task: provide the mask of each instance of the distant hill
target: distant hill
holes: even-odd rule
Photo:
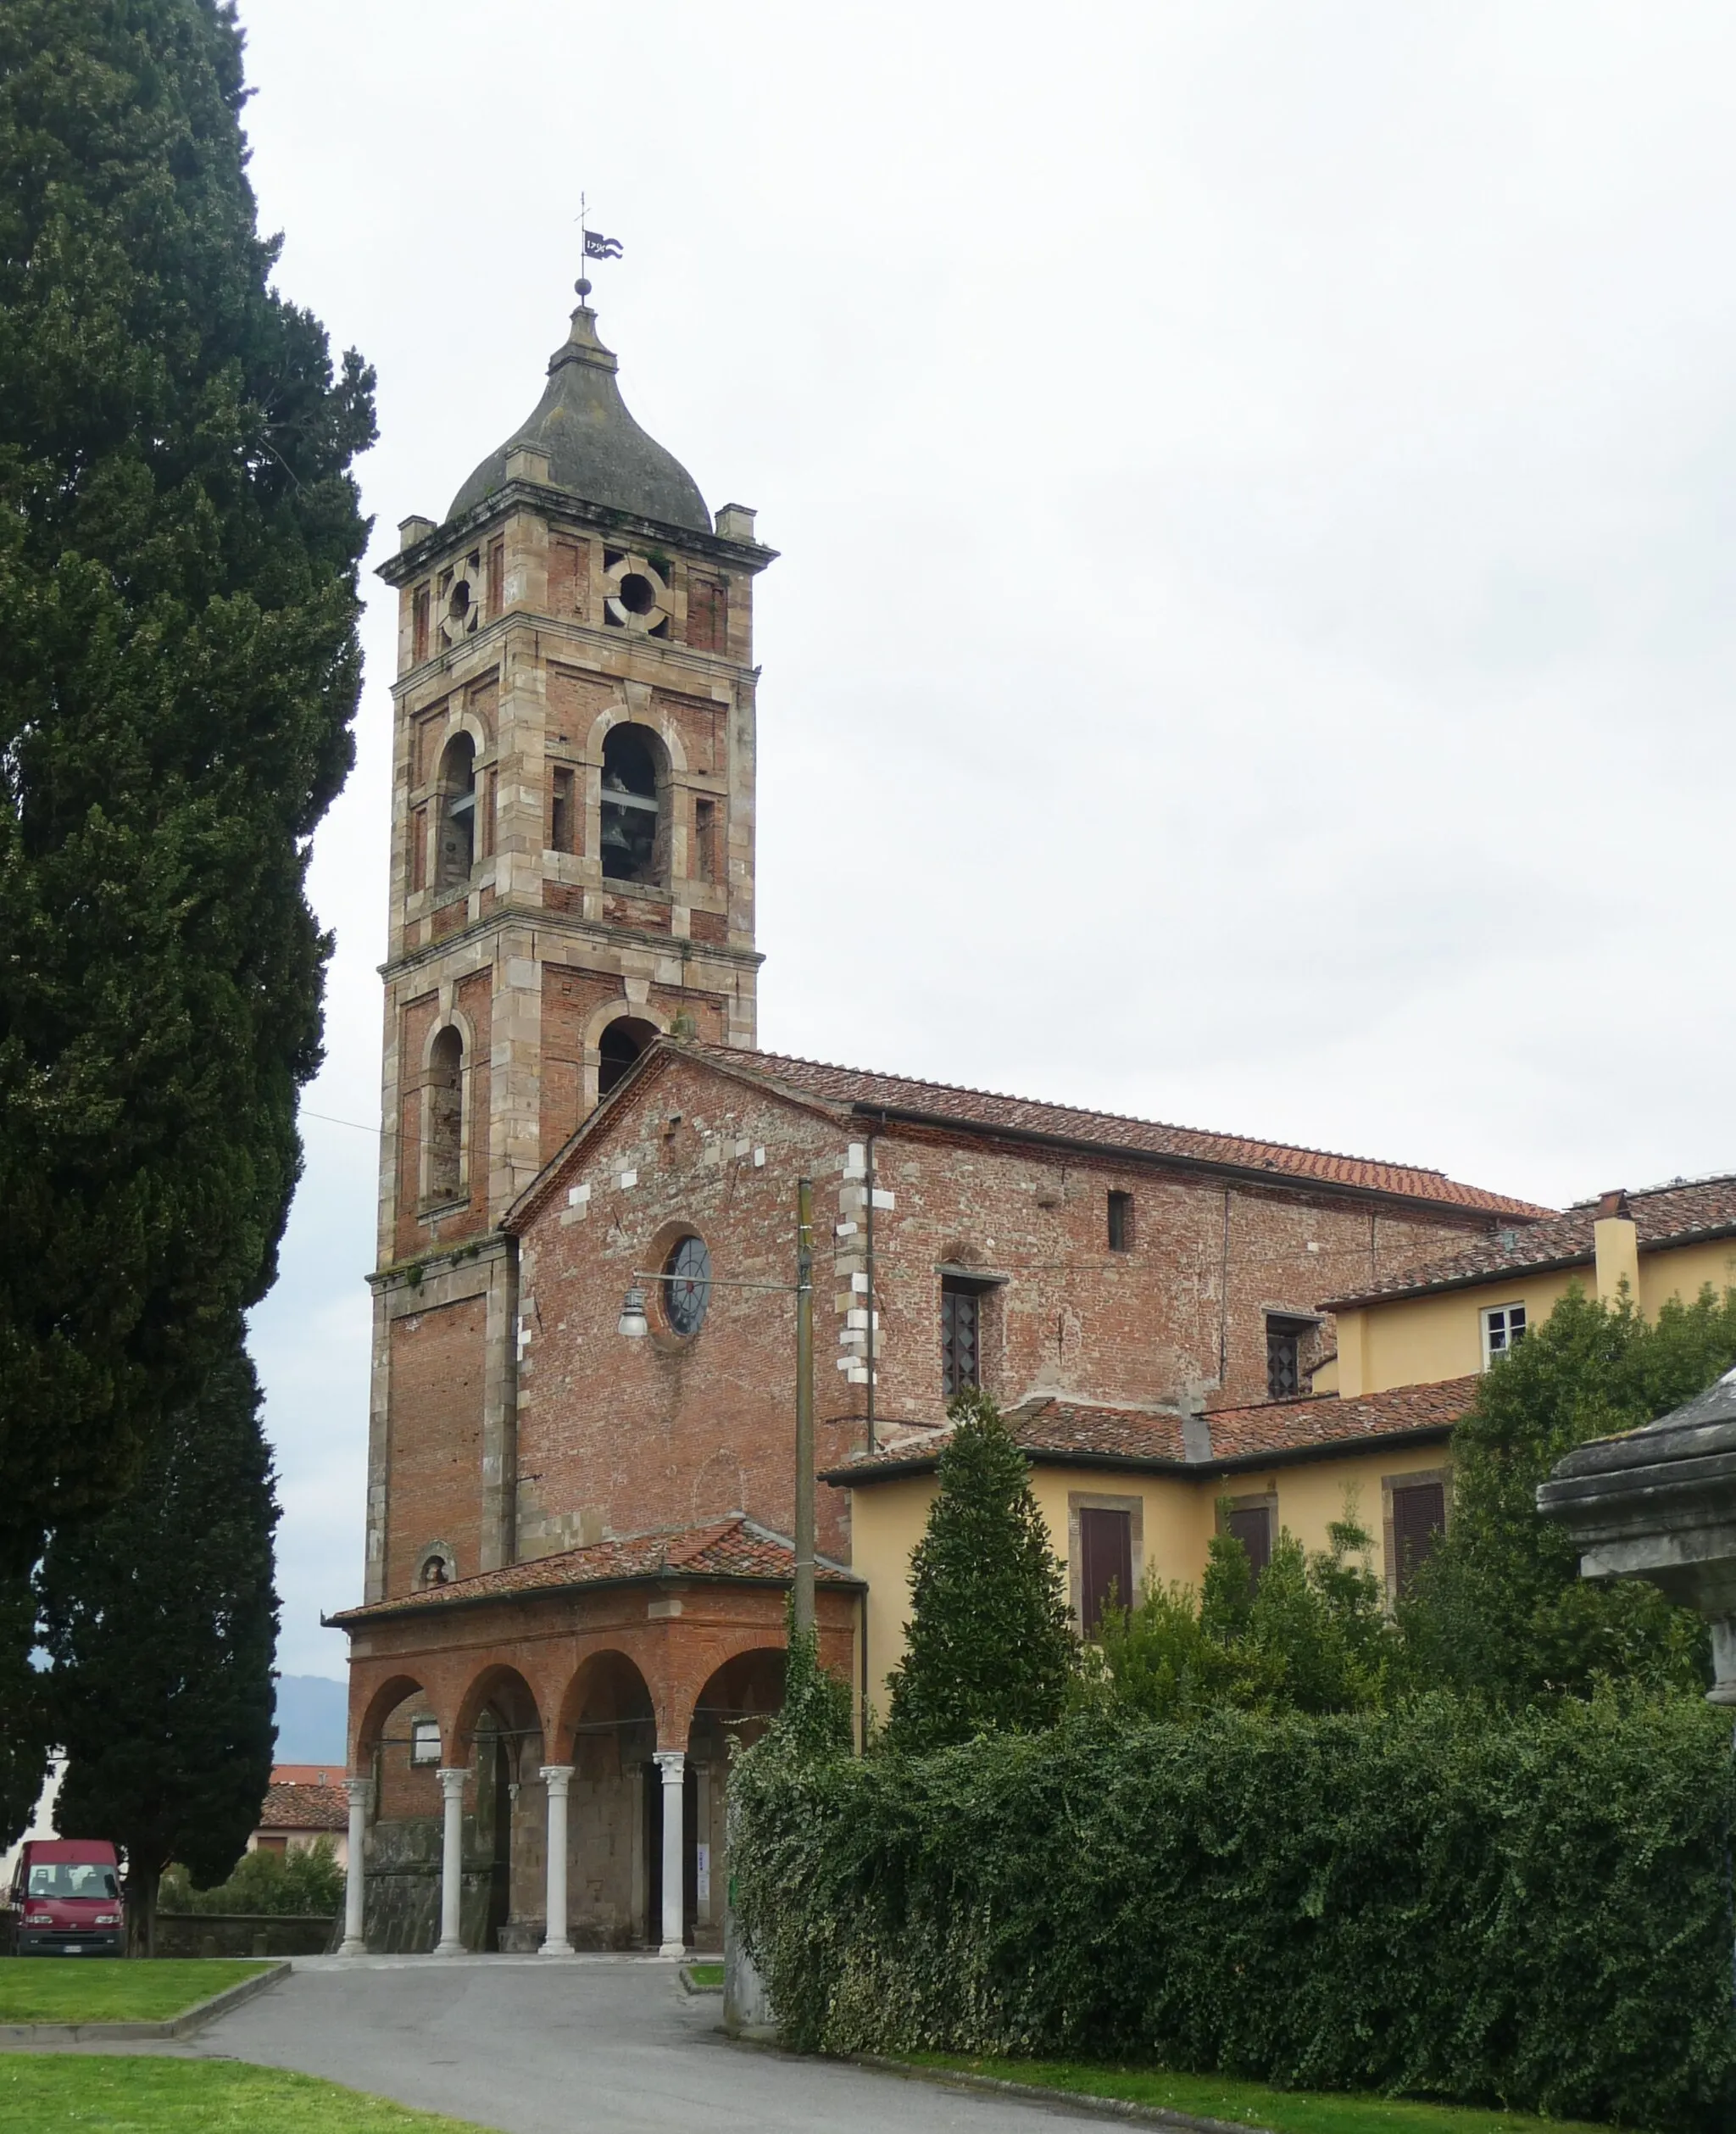
[[[277,1678],[275,1713],[278,1733],[273,1757],[275,1763],[325,1763],[342,1768],[345,1762],[348,1686],[343,1681],[311,1675],[286,1675]]]

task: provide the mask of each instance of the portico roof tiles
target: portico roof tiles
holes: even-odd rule
[[[348,1828],[348,1796],[342,1786],[282,1783],[269,1786],[256,1827],[264,1830],[342,1830]]]
[[[1498,1234],[1458,1253],[1393,1272],[1386,1279],[1353,1295],[1334,1300],[1324,1308],[1338,1311],[1394,1297],[1464,1286],[1490,1279],[1594,1262],[1597,1202],[1587,1202],[1520,1229]],[[1641,1252],[1694,1242],[1696,1239],[1736,1232],[1736,1175],[1725,1175],[1635,1191],[1626,1196]]]
[[[343,1626],[387,1614],[416,1613],[482,1601],[652,1579],[748,1580],[754,1582],[788,1583],[793,1575],[794,1555],[789,1541],[739,1514],[704,1526],[600,1541],[346,1610],[326,1620]],[[816,1582],[840,1585],[860,1584],[848,1570],[821,1557],[816,1561]]]
[[[1552,1212],[1528,1202],[1454,1180],[1438,1169],[1389,1162],[1160,1123],[783,1056],[688,1042],[682,1050],[764,1078],[811,1099],[855,1107],[871,1114],[877,1109],[982,1133],[998,1130],[1148,1155],[1176,1158],[1318,1184],[1333,1184],[1531,1221]]]
[[[1074,1458],[1092,1464],[1168,1465],[1197,1474],[1243,1462],[1353,1448],[1361,1443],[1449,1431],[1467,1409],[1478,1379],[1473,1376],[1345,1398],[1330,1396],[1219,1409],[1210,1412],[1210,1457],[1189,1462],[1184,1456],[1183,1419],[1179,1414],[1110,1408],[1047,1397],[1009,1410],[1006,1419],[1017,1443],[1034,1462],[1064,1465]],[[932,1468],[948,1435],[938,1430],[832,1469],[823,1479],[838,1486],[851,1487]]]

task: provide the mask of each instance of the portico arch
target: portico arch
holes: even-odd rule
[[[616,1647],[602,1647],[586,1655],[566,1686],[551,1734],[552,1763],[570,1769],[567,1823],[569,1936],[575,1947],[643,1946],[648,1934],[648,1907],[654,1892],[657,1830],[656,1712],[650,1688],[635,1658]]]
[[[690,1717],[687,1745],[687,1782],[690,1795],[691,1832],[683,1848],[684,1914],[691,1940],[701,1947],[721,1942],[727,1874],[726,1791],[731,1757],[759,1740],[783,1703],[787,1653],[784,1647],[759,1645],[738,1652],[714,1671],[699,1691]]]
[[[532,1946],[541,1938],[541,1838],[545,1815],[542,1787],[544,1721],[531,1685],[515,1667],[497,1661],[482,1668],[468,1684],[458,1708],[448,1761],[453,1766],[470,1766],[462,1934],[466,1946],[491,1950]]]

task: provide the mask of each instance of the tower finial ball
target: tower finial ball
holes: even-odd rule
[[[574,283],[576,293],[582,300],[592,293],[593,285],[587,278],[581,276]]]

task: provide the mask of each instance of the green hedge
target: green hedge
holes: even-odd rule
[[[1736,2053],[1726,1852],[1733,1807],[1728,1722],[1691,1702],[1623,1709],[1609,1701],[1496,1721],[1439,1698],[1390,1713],[1272,1720],[1225,1711],[1189,1727],[1074,1722],[1040,1736],[993,1736],[923,1759],[799,1761],[771,1741],[738,1763],[733,1872],[743,1922],[792,2046],[836,2053],[927,2049],[1141,2060],[1310,2087],[1405,2092],[1709,2134],[1736,2126]]]

